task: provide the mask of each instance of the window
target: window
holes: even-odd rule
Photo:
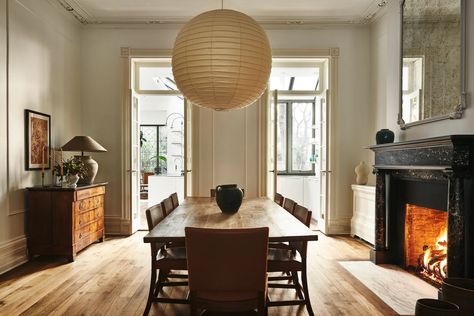
[[[281,67],[272,69],[272,73],[270,77],[270,89],[274,90],[276,89],[280,90],[297,91],[311,91],[322,92],[322,87],[320,81],[321,70],[319,66],[312,66],[314,67],[299,68],[295,68]]]
[[[315,137],[315,129],[313,128],[315,124],[315,102],[302,100],[291,100],[287,101],[282,101],[278,103],[277,133],[277,169],[279,174],[294,174],[315,175],[315,168],[314,163],[316,154],[314,141]]]
[[[154,173],[161,174],[166,173],[166,167],[167,169],[166,161],[162,157],[166,156],[167,152],[167,135],[163,125],[140,125],[141,169],[142,173]]]

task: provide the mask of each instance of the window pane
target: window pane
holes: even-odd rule
[[[141,172],[156,172],[157,162],[157,143],[158,145],[157,136],[157,126],[141,126],[140,129],[141,158]]]
[[[313,136],[313,104],[312,102],[296,102],[292,104],[292,167],[293,171],[312,171],[313,167],[311,160],[313,153],[313,146],[312,142]]]
[[[310,91],[317,90],[319,83],[319,76],[313,76],[311,77],[295,77],[294,80],[292,90],[312,90]]]
[[[139,67],[139,90],[167,90],[172,91],[177,89],[173,76],[172,72],[171,67]]]
[[[271,76],[270,79],[270,89],[273,90],[289,90],[290,88],[290,83],[291,77],[285,76]]]
[[[287,126],[286,119],[287,121],[286,108],[286,103],[279,103],[278,106],[277,134],[277,171],[286,171],[287,155],[286,157],[287,143]]]
[[[168,158],[168,130],[167,126],[160,126],[159,129],[159,152],[160,156]],[[160,159],[159,162],[159,174],[167,174],[168,170],[167,169],[167,161]]]
[[[320,86],[320,69],[317,65],[313,67],[306,67],[302,68],[296,67],[273,67],[270,79],[270,89],[275,90],[275,89],[282,90],[299,90],[312,91],[319,90]]]

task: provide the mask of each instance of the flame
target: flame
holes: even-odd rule
[[[424,249],[423,258],[422,274],[431,279],[439,282],[446,277],[447,263],[447,228],[443,228],[438,235],[436,244],[430,247],[426,247],[426,249]],[[437,256],[444,256],[444,259],[440,260],[433,260]]]

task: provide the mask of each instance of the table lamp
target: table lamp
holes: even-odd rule
[[[84,163],[86,171],[83,177],[79,180],[79,184],[92,184],[94,180],[98,170],[98,163],[89,156],[84,156],[84,152],[107,152],[107,150],[92,138],[88,136],[74,136],[71,140],[61,147],[63,151],[81,151],[81,156],[74,156],[79,159]]]

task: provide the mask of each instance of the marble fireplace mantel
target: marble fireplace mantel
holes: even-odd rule
[[[394,263],[403,266],[404,262],[400,257],[402,245],[400,231],[400,218],[405,204],[413,201],[397,201],[407,197],[421,202],[422,206],[431,207],[448,212],[448,277],[467,277],[474,278],[474,200],[474,187],[473,183],[474,167],[474,135],[451,135],[447,136],[395,143],[378,145],[368,147],[375,152],[374,172],[376,176],[376,203],[375,244],[371,254],[371,259],[375,264],[386,263]]]

